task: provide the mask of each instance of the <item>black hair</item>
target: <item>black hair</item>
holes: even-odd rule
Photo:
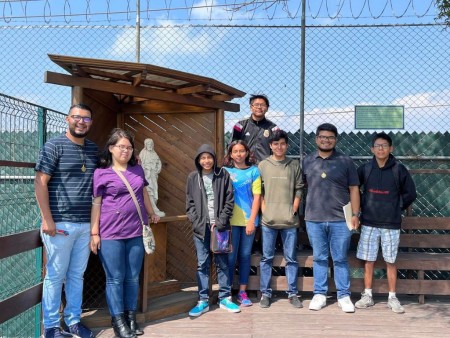
[[[270,106],[268,97],[266,95],[262,94],[252,94],[249,100],[249,104],[252,105],[253,101],[257,99],[263,99],[268,108]]]
[[[318,126],[316,131],[316,135],[319,135],[320,131],[329,131],[334,133],[337,138],[338,134],[337,127],[332,124],[328,123],[324,123]]]
[[[374,145],[376,140],[378,139],[382,139],[388,142],[389,146],[392,146],[392,139],[389,135],[384,132],[380,132],[375,134],[372,139],[372,148]]]
[[[118,128],[114,128],[111,132],[109,137],[102,152],[99,157],[99,161],[98,166],[101,168],[106,168],[111,166],[113,162],[111,153],[108,148],[113,145],[116,145],[118,141],[122,138],[126,138],[130,142],[133,149],[131,158],[128,162],[129,165],[133,166],[137,164],[137,160],[135,156],[134,149],[135,148],[134,143],[134,138],[132,134],[128,131]]]
[[[232,150],[235,145],[239,144],[243,145],[248,154],[245,159],[245,164],[249,166],[250,166],[256,163],[256,159],[253,153],[250,149],[245,141],[241,140],[235,140],[228,146],[227,153],[224,158],[223,162],[223,166],[228,167],[234,167],[234,161],[231,156]]]
[[[287,145],[289,142],[288,135],[285,131],[281,130],[276,130],[269,138],[269,144],[271,144],[276,141],[280,141],[279,140],[284,138]]]
[[[89,111],[91,115],[91,119],[93,115],[92,109],[87,105],[82,103],[72,105],[69,109],[69,113],[67,114],[70,114],[71,110],[75,108],[81,109],[84,110]]]

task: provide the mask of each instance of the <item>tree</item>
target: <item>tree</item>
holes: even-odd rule
[[[448,26],[450,26],[450,0],[436,0],[436,5],[439,12],[436,18],[439,19],[444,19],[445,24]]]

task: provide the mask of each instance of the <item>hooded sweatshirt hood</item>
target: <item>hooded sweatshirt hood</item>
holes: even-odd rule
[[[200,155],[203,153],[208,153],[212,155],[214,159],[213,171],[215,175],[216,174],[217,162],[216,154],[214,150],[211,145],[207,144],[202,144],[198,149],[196,153],[195,160],[195,165],[197,169],[197,170],[201,175],[202,169],[202,168],[199,162]]]
[[[230,225],[229,221],[232,215],[234,203],[233,185],[228,172],[221,167],[217,166],[216,154],[211,145],[203,144],[198,149],[195,156],[195,163],[196,169],[188,175],[186,189],[186,213],[192,224],[195,236],[203,240],[207,231],[209,231],[207,224],[215,224],[219,230],[225,229],[229,229]],[[214,214],[213,218],[210,217],[208,207],[204,183],[202,176],[202,168],[199,162],[199,158],[202,153],[207,153],[212,155],[214,159],[213,172],[212,187],[214,198]]]

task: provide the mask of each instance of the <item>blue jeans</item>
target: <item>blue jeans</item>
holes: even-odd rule
[[[348,260],[348,252],[350,244],[351,234],[345,222],[312,222],[306,221],[308,237],[313,249],[314,262],[313,263],[314,289],[314,294],[321,294],[326,295],[328,290],[328,261],[331,251],[331,256],[333,260],[334,272],[334,279],[337,291],[337,298],[339,299],[350,295],[350,276]]]
[[[139,284],[139,277],[142,265],[144,254],[144,249],[142,236],[132,238],[115,240],[102,240],[99,252],[99,257],[102,263],[106,276],[106,296],[109,309],[111,316],[116,316],[127,311],[135,311],[137,307]]]
[[[251,257],[251,253],[253,242],[255,235],[255,231],[250,235],[246,234],[246,226],[232,226],[232,241],[233,251],[228,255],[229,275],[230,284],[232,284],[234,279],[235,266],[238,258],[239,268],[239,285],[247,285],[249,280]]]
[[[210,250],[210,232],[207,228],[205,235],[205,237],[203,241],[194,235],[194,243],[196,248],[197,258],[197,276],[199,299],[202,301],[208,301],[209,297],[209,281],[211,257],[212,253]],[[229,278],[228,259],[228,254],[214,254],[214,258],[215,262],[219,287],[219,301],[230,296],[231,296],[231,287]]]
[[[263,256],[260,263],[261,276],[260,281],[260,290],[263,296],[272,297],[272,289],[270,286],[270,282],[272,274],[272,268],[276,241],[278,233],[280,231],[282,240],[284,257],[286,262],[285,270],[288,287],[287,293],[289,298],[298,294],[297,286],[298,272],[298,263],[296,259],[297,232],[297,228],[279,229],[273,229],[266,226],[262,226],[262,244]]]
[[[67,325],[72,325],[80,322],[83,290],[83,276],[87,265],[90,252],[89,246],[90,238],[90,223],[57,222],[55,225],[57,230],[66,230],[70,235],[66,236],[58,234],[52,237],[41,232],[41,236],[44,246],[47,260],[46,267],[46,272],[43,284],[43,295],[42,299],[43,319],[44,328],[60,327],[60,310],[63,282],[65,285],[65,291],[66,305],[64,309],[64,320]]]

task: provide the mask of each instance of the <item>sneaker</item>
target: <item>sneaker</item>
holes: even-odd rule
[[[404,308],[402,306],[399,301],[396,297],[389,297],[388,300],[387,306],[395,313],[396,313],[400,314],[405,312]]]
[[[270,298],[267,296],[263,295],[260,300],[260,303],[259,304],[261,308],[266,308],[270,307]]]
[[[338,299],[338,304],[342,311],[347,313],[351,313],[355,312],[355,308],[349,296],[345,296],[345,297]]]
[[[73,335],[64,331],[62,331],[60,327],[52,327],[54,328],[45,329],[44,333],[44,337],[47,338],[66,338],[73,337]]]
[[[317,311],[325,307],[326,303],[326,296],[322,294],[316,294],[312,299],[309,305],[309,310],[313,310]]]
[[[208,301],[198,301],[197,305],[189,311],[189,316],[197,317],[209,311],[209,305]]]
[[[244,291],[240,291],[237,297],[237,301],[243,306],[245,307],[252,306],[252,302],[248,297],[247,293]]]
[[[68,327],[68,331],[75,337],[86,338],[94,338],[94,335],[92,331],[85,326],[79,322],[78,323],[71,325]]]
[[[241,311],[238,305],[234,303],[231,301],[231,297],[229,297],[222,299],[219,303],[219,307],[228,311],[228,312],[237,313]]]
[[[374,302],[372,296],[363,292],[361,295],[362,296],[360,300],[355,303],[355,307],[359,309],[364,309],[374,305]]]
[[[295,296],[289,297],[289,301],[294,308],[303,308],[303,307],[302,303],[297,295],[293,295]]]

